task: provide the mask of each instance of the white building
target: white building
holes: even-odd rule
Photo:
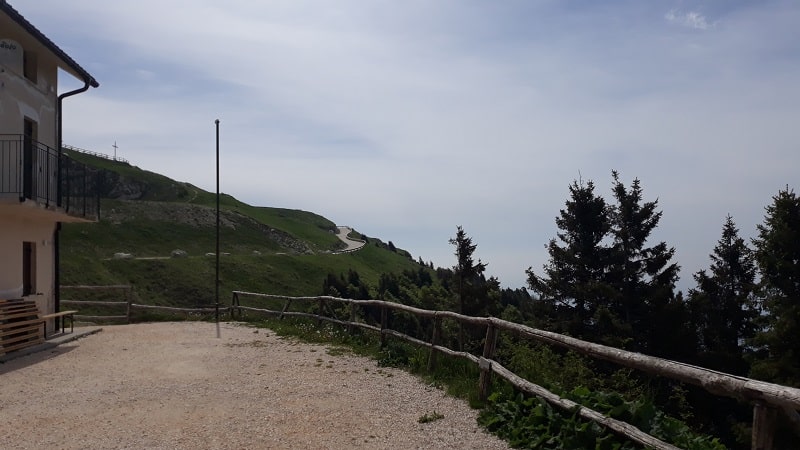
[[[84,222],[97,220],[99,209],[96,178],[92,171],[61,154],[61,105],[65,98],[99,86],[95,79],[4,0],[0,0],[0,300],[21,298],[34,299],[43,314],[59,311],[58,236],[61,222]],[[59,69],[85,83],[81,89],[58,94],[58,79]]]

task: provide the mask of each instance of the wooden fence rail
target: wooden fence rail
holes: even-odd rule
[[[577,410],[580,416],[598,423],[640,444],[657,449],[675,449],[676,447],[647,434],[629,424],[612,419],[557,395],[511,372],[493,359],[499,331],[508,332],[519,337],[558,346],[592,357],[651,374],[698,386],[717,396],[725,396],[752,403],[754,409],[752,449],[767,450],[772,449],[772,437],[777,413],[781,412],[789,418],[791,423],[798,423],[798,410],[800,406],[800,389],[732,375],[692,365],[609,347],[495,318],[466,316],[450,311],[432,311],[380,300],[354,300],[328,296],[294,297],[239,291],[234,291],[230,311],[232,319],[246,310],[279,316],[302,317],[334,323],[351,329],[360,328],[380,333],[382,345],[385,336],[392,336],[431,349],[428,369],[435,367],[437,353],[463,358],[477,364],[480,370],[479,389],[483,400],[488,395],[492,374],[496,374],[520,390],[538,396],[554,406],[571,412]],[[457,351],[439,345],[441,338],[441,322],[444,318],[463,324],[485,326],[486,332],[482,357],[467,352]],[[387,327],[387,313],[391,309],[434,320],[433,334],[429,343]],[[355,307],[373,306],[381,309],[381,327],[355,321]],[[241,306],[240,296],[286,301],[282,311]],[[331,312],[330,301],[352,305],[349,320],[326,316],[325,309]],[[287,311],[290,303],[297,301],[316,302],[320,305],[317,313]]]
[[[81,291],[98,292],[110,295],[120,295],[125,300],[105,301],[78,300],[66,299],[61,299],[60,303],[67,305],[85,306],[125,307],[125,315],[91,315],[75,314],[75,318],[86,321],[107,320],[112,320],[125,321],[125,323],[130,323],[131,309],[131,297],[132,287],[129,285],[70,285],[66,286],[61,286],[62,291]]]
[[[125,301],[103,301],[81,300],[70,300],[62,299],[61,303],[69,305],[82,306],[90,306],[125,307],[125,315],[74,315],[78,319],[94,321],[97,320],[119,320],[127,323],[131,323],[132,312],[137,309],[140,310],[151,310],[175,313],[186,313],[207,314],[216,312],[216,306],[211,305],[192,308],[185,308],[137,304],[132,302],[132,287],[128,285],[115,285],[97,286],[74,285],[70,286],[62,286],[62,289],[67,289],[89,291],[120,291],[124,292]],[[227,312],[229,308],[223,307],[218,309],[221,312]]]

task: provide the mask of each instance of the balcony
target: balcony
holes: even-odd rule
[[[77,162],[53,149],[31,138],[21,135],[0,134],[0,203],[5,211],[9,205],[17,204],[30,207],[31,215],[45,213],[57,221],[93,221],[99,219],[99,201],[98,170]]]

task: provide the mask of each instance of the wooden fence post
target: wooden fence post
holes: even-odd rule
[[[479,366],[480,370],[479,387],[479,397],[481,401],[485,401],[488,397],[489,391],[491,384],[491,374],[492,376],[491,364],[488,360],[493,359],[496,347],[497,330],[492,323],[487,324],[487,329],[483,354],[483,358],[481,358]]]
[[[132,302],[130,292],[131,294],[131,289],[130,287],[127,289],[125,289],[126,295],[127,310],[126,311],[126,320],[127,324],[131,324],[131,304]]]
[[[329,302],[325,302],[325,305],[329,313],[331,318],[333,318],[337,320],[340,320],[338,316],[333,308]]]
[[[775,430],[776,410],[762,402],[756,402],[754,405],[753,420],[751,448],[754,450],[772,450],[773,444],[773,435]]]
[[[232,321],[235,320],[237,312],[239,313],[239,317],[241,318],[241,311],[236,311],[238,310],[236,308],[239,304],[239,298],[238,293],[234,291],[232,295],[232,298],[230,312],[230,316]]]
[[[279,320],[283,320],[284,317],[286,312],[288,309],[291,303],[291,299],[287,299],[282,310],[280,315],[279,316]]]
[[[434,317],[434,324],[432,337],[431,342],[431,349],[429,357],[427,369],[429,373],[435,370],[437,361],[438,351],[433,348],[434,346],[438,345],[441,338],[441,324],[442,320],[439,316],[435,314]]]
[[[317,323],[318,326],[322,324],[322,317],[324,317],[325,300],[321,298],[319,299],[318,310],[318,315],[319,317]]]
[[[354,336],[356,328],[355,324],[356,320],[356,311],[357,305],[353,303],[350,303],[350,317],[349,334]]]
[[[381,328],[380,341],[380,346],[382,349],[385,345],[385,341],[386,337],[383,331],[387,328],[388,322],[388,312],[387,307],[381,306],[381,323],[380,330]]]

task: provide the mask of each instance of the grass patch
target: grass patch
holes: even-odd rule
[[[214,304],[215,257],[193,256],[181,258],[155,259],[109,259],[67,250],[62,258],[62,285],[97,285],[124,284],[133,286],[136,302],[155,305],[191,307]],[[233,290],[271,293],[280,295],[299,296],[321,293],[323,281],[329,273],[346,273],[350,269],[357,271],[366,282],[376,286],[380,273],[373,265],[376,261],[369,253],[362,256],[348,255],[285,255],[267,254],[256,256],[247,254],[220,257],[220,303],[230,304]],[[267,300],[242,297],[242,306],[281,308],[282,303],[276,304]],[[399,267],[403,267],[403,261],[395,261]]]

